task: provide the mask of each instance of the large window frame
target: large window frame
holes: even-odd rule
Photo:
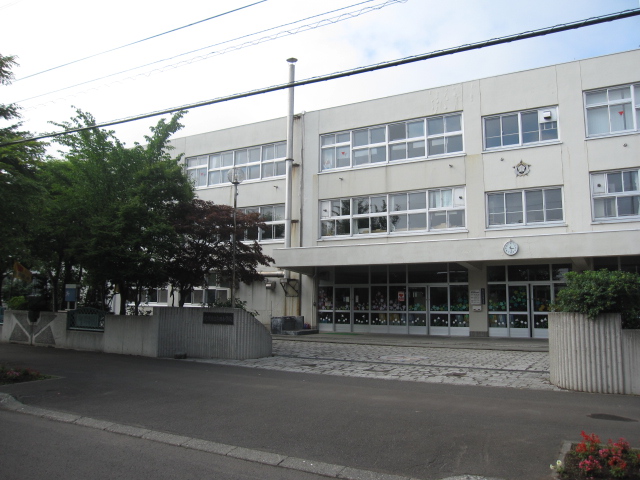
[[[557,106],[544,107],[500,114],[483,117],[483,139],[485,151],[542,145],[559,141],[558,110]]]
[[[592,215],[593,221],[607,221],[636,220],[640,219],[640,169],[624,169],[590,173],[592,205]]]
[[[256,146],[191,157],[186,159],[186,171],[196,188],[206,188],[230,183],[227,177],[228,172],[233,168],[243,168],[245,175],[246,181],[259,180],[284,176],[286,172],[286,141]]]
[[[562,187],[546,187],[541,188],[491,192],[486,194],[486,215],[488,228],[506,228],[528,226],[555,225],[564,223],[564,205]]]
[[[459,155],[464,154],[462,112],[451,113],[360,128],[320,135],[320,170],[325,171],[410,161],[428,158]]]
[[[354,237],[364,235],[384,235],[422,233],[444,231],[458,231],[466,229],[466,191],[464,186],[458,186],[425,190],[320,200],[320,238],[345,237]]]
[[[640,83],[635,83],[592,90],[584,92],[585,119],[586,133],[587,138],[633,133],[640,131]]]
[[[245,213],[258,213],[262,222],[265,224],[265,228],[259,228],[246,230],[244,236],[244,241],[258,241],[259,243],[272,242],[280,242],[284,241],[285,235],[285,204],[276,204],[274,205],[267,205],[255,207],[248,207],[241,210]]]

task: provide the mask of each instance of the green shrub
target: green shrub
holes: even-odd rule
[[[28,306],[27,299],[23,296],[15,296],[17,297],[13,297],[7,302],[8,309],[13,310],[27,310]]]
[[[585,314],[591,319],[595,319],[600,313],[621,313],[623,328],[640,328],[640,274],[621,271],[598,270],[600,271],[569,272],[565,274],[567,286],[558,293],[552,308],[556,311],[569,312],[576,312]]]

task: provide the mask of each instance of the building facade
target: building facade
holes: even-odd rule
[[[231,167],[243,168],[247,178],[238,187],[237,207],[262,213],[268,227],[265,231],[245,233],[248,240],[257,239],[276,264],[265,269],[265,282],[240,287],[238,294],[266,325],[272,316],[303,315],[306,322],[322,331],[397,333],[431,335],[546,337],[548,309],[568,270],[611,268],[639,271],[640,261],[640,50],[627,52],[472,81],[295,115],[293,142],[291,248],[284,248],[286,117],[172,140],[176,152],[184,154],[186,170],[194,180],[199,198],[233,205],[233,189],[226,176]],[[217,292],[200,292],[198,297],[227,294],[224,288],[211,288]]]

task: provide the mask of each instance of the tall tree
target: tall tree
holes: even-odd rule
[[[178,162],[179,158],[172,158],[167,144],[169,137],[181,127],[181,113],[173,116],[168,122],[162,119],[151,130],[152,134],[145,137],[146,145],[135,143],[133,148],[128,148],[116,138],[113,131],[94,128],[60,137],[57,141],[68,149],[64,156],[71,165],[74,201],[78,207],[78,223],[83,233],[77,238],[73,249],[81,263],[82,268],[87,270],[92,281],[96,302],[102,302],[106,295],[108,284],[116,285],[121,297],[120,313],[124,314],[130,289],[140,291],[144,288],[158,286],[166,282],[166,275],[161,259],[168,256],[167,251],[175,242],[175,231],[171,222],[171,212],[179,204],[193,199],[193,189]],[[66,129],[92,127],[97,123],[90,114],[78,110],[75,118],[57,125]]]
[[[44,154],[44,144],[37,142],[30,142],[8,145],[2,145],[31,137],[31,133],[21,130],[19,107],[14,104],[0,104],[0,270],[0,285],[16,260],[24,261],[29,255],[25,242],[28,227],[34,216],[41,192],[34,178],[38,167]],[[14,56],[4,56],[0,54],[0,85],[9,85],[13,79],[12,68],[17,64]]]
[[[172,256],[167,261],[167,269],[168,279],[172,287],[180,293],[179,306],[183,307],[185,298],[193,291],[194,287],[202,286],[208,274],[217,273],[229,279],[232,277],[233,264],[232,259],[233,239],[236,238],[236,281],[248,284],[262,278],[257,271],[258,265],[267,265],[275,260],[263,253],[260,245],[256,242],[241,241],[246,231],[265,227],[257,213],[236,212],[236,220],[237,228],[233,236],[233,207],[197,199],[190,202],[182,204],[177,208],[174,222],[175,230],[181,236]]]

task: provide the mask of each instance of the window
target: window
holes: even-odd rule
[[[246,208],[242,210],[246,213],[259,213],[262,222],[266,224],[264,229],[260,228],[256,229],[246,230],[244,240],[251,241],[255,240],[260,242],[284,239],[285,235],[285,208],[284,204]]]
[[[391,234],[407,232],[431,231],[465,228],[465,187],[455,187],[429,190],[327,200],[321,201],[321,237],[350,236],[378,234]]]
[[[593,203],[593,220],[621,219],[640,216],[640,200],[639,169],[590,174],[591,176],[591,187]]]
[[[321,135],[321,171],[378,164],[459,153],[463,151],[462,121],[460,113],[456,113],[363,128],[349,131]]]
[[[516,147],[558,140],[557,107],[548,107],[538,109],[510,113],[486,117],[483,119],[484,127],[485,150],[508,147]]]
[[[599,136],[625,132],[639,131],[640,127],[640,84],[635,84],[602,89],[585,92],[585,103],[587,123],[587,137]]]
[[[208,187],[228,183],[227,175],[230,169],[234,167],[243,168],[247,180],[255,180],[285,175],[286,142],[277,143],[259,146],[187,158],[187,174],[196,187]]]
[[[146,303],[161,303],[166,304],[168,301],[168,288],[159,288],[157,289],[151,289],[147,290],[146,295]]]
[[[217,302],[225,302],[228,297],[228,289],[231,283],[227,281],[224,276],[218,273],[212,273],[207,275],[203,280],[203,285],[194,288],[192,292],[185,297],[185,304],[196,305],[211,305]]]
[[[350,235],[350,221],[351,203],[349,199],[336,199],[321,201],[321,236],[335,236]]]
[[[509,225],[532,225],[546,223],[563,222],[562,192],[561,188],[521,190],[487,194],[488,225],[491,227]]]

